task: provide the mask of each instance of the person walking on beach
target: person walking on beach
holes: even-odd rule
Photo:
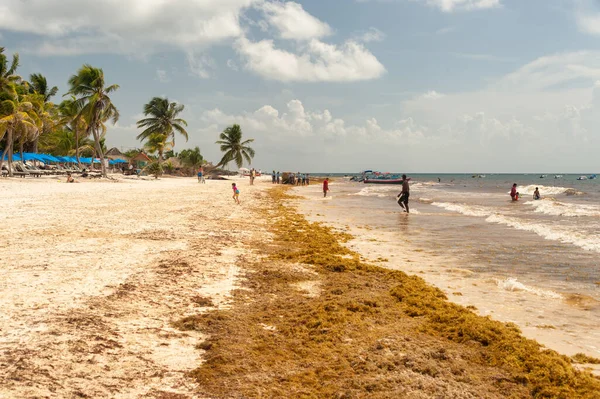
[[[276,182],[276,173],[274,169],[272,172],[272,184],[275,184]]]
[[[240,192],[236,185],[236,183],[232,183],[233,197],[232,197],[237,204],[239,205],[240,203],[239,196]]]
[[[280,184],[280,173],[281,172],[277,171],[276,176],[276,184]]]
[[[404,210],[404,212],[409,213],[409,204],[408,206],[409,198],[409,180],[405,174],[403,174],[402,177],[403,181],[402,182],[402,190],[398,195],[398,203]]]
[[[323,189],[324,197],[326,197],[329,190],[329,178],[326,178],[323,182]]]
[[[308,173],[306,175],[306,185],[309,185],[310,179],[310,177]]]
[[[205,180],[203,171],[203,167],[200,167],[197,174],[199,184],[200,183],[201,183],[205,184]]]
[[[518,201],[519,195],[519,194],[517,191],[517,185],[518,184],[514,183],[511,189],[510,194],[512,201]]]

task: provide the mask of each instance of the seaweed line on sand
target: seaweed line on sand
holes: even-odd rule
[[[203,396],[214,398],[251,397],[346,398],[362,397],[377,398],[399,397],[410,398],[448,397],[455,398],[600,398],[600,380],[588,372],[575,370],[570,359],[523,337],[515,325],[476,315],[473,311],[450,302],[439,289],[429,286],[419,277],[371,265],[360,260],[360,256],[343,245],[350,237],[318,223],[310,223],[286,202],[291,198],[282,187],[271,189],[259,211],[271,220],[272,243],[255,243],[264,250],[262,260],[243,264],[245,278],[241,289],[234,291],[232,308],[192,316],[176,321],[174,325],[183,330],[197,330],[209,334],[209,338],[197,346],[206,351],[204,363],[189,374],[200,383]],[[319,280],[320,295],[307,295],[298,283]]]

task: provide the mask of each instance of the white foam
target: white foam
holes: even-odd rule
[[[527,292],[544,298],[557,299],[562,299],[561,295],[555,292],[548,290],[544,290],[529,286],[526,285],[520,282],[515,278],[508,278],[504,280],[497,280],[498,287],[504,290],[514,292]]]
[[[451,211],[457,212],[468,216],[483,217],[489,216],[493,214],[492,210],[488,208],[480,206],[474,206],[463,204],[459,204],[439,202],[433,202],[432,205]]]
[[[588,216],[596,217],[600,216],[600,206],[566,203],[557,201],[547,200],[539,200],[537,201],[531,201],[524,203],[533,207],[535,212],[555,216],[577,217]]]
[[[600,252],[600,237],[587,235],[571,229],[556,227],[541,223],[530,223],[517,218],[504,216],[495,214],[487,217],[486,222],[501,224],[520,230],[533,232],[546,239],[558,241],[575,245],[586,250]]]
[[[568,191],[574,189],[569,188],[553,186],[533,185],[527,185],[529,186],[518,187],[518,191],[522,197],[522,195],[533,195],[536,188],[538,188],[542,196],[554,195],[566,193]]]
[[[381,185],[383,186],[368,186],[362,189],[358,192],[350,195],[356,196],[379,197],[381,198],[390,196],[388,195],[393,192],[396,193],[400,191],[400,187],[387,186]]]

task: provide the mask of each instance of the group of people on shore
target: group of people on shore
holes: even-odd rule
[[[271,175],[272,179],[272,184],[285,184],[298,185],[296,186],[302,185],[302,186],[310,184],[310,175],[307,173],[299,173],[301,172],[287,174],[287,177],[284,177],[282,173],[278,171],[273,170]]]

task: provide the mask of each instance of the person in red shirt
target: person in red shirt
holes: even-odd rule
[[[324,197],[326,197],[329,190],[328,186],[329,182],[329,180],[327,177],[323,182],[323,189]]]
[[[510,195],[513,201],[517,201],[519,197],[519,193],[517,191],[517,185],[518,184],[514,183],[510,192]]]

